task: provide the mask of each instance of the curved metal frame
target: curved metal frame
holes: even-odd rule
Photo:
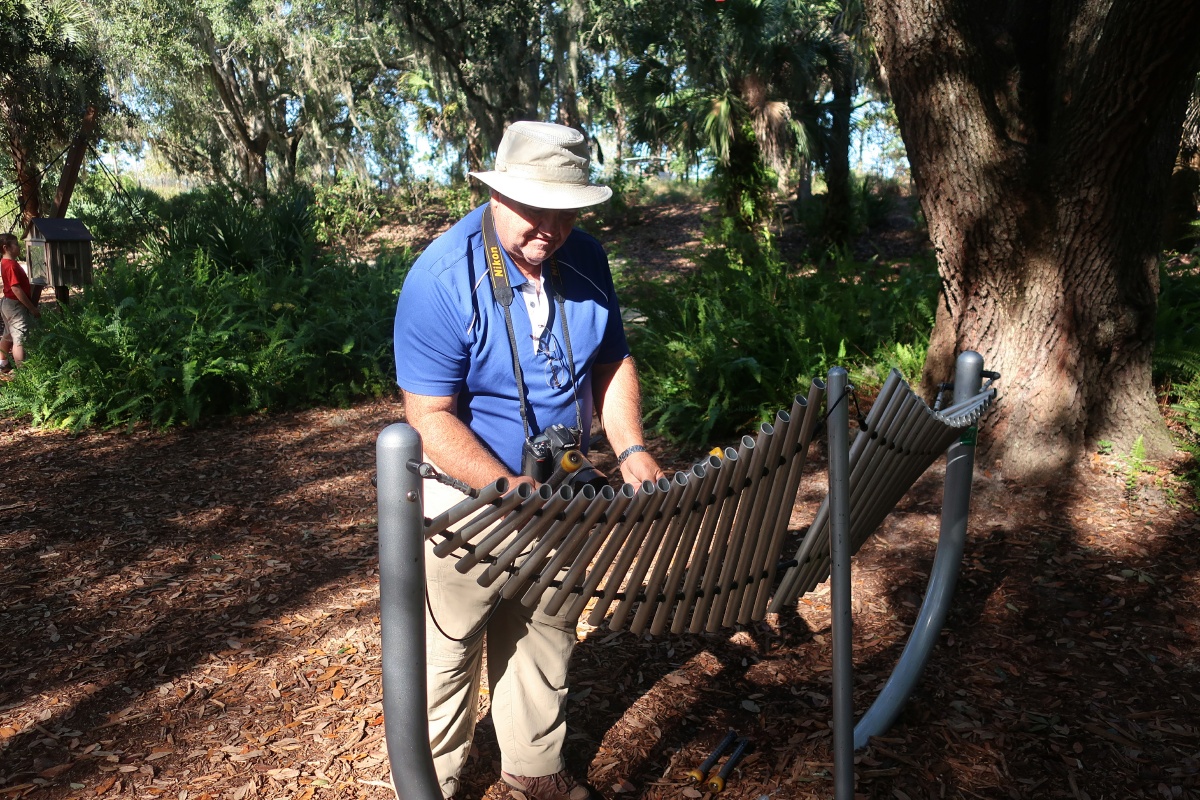
[[[936,643],[949,611],[962,561],[972,488],[975,443],[972,429],[947,449],[939,541],[924,601],[905,647],[891,675],[875,701],[854,728],[854,749],[861,749],[867,745],[870,737],[881,735],[891,727],[916,685]],[[979,393],[982,382],[983,359],[976,351],[965,351],[957,359],[954,383],[954,403],[963,402]]]
[[[425,633],[425,592],[422,479],[405,467],[409,460],[421,460],[420,437],[412,427],[399,423],[388,426],[376,440],[379,554],[383,698],[385,734],[393,782],[407,800],[443,800],[435,770],[428,738]]]
[[[377,439],[377,494],[380,549],[380,610],[382,634],[385,734],[394,785],[402,788],[405,800],[442,800],[429,746],[425,679],[424,532],[422,479],[406,466],[421,457],[420,436],[408,425],[399,423],[388,426]],[[853,796],[853,753],[892,725],[919,679],[947,617],[963,555],[974,462],[974,435],[965,436],[948,448],[940,538],[926,596],[903,653],[878,698],[850,734],[852,671],[849,559],[847,476],[843,456],[848,459],[846,403],[838,403],[841,412],[830,416],[830,497],[835,525],[830,541],[833,585],[835,789],[837,798]],[[982,382],[982,356],[967,350],[957,360],[954,399],[956,404],[977,395]],[[845,387],[845,370],[838,368],[830,372],[828,397],[836,401],[843,392],[835,391],[835,382]]]

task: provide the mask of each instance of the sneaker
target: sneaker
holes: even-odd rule
[[[522,794],[528,800],[602,800],[601,796],[591,786],[580,783],[567,769],[555,774],[537,777],[515,776],[502,771],[501,776],[505,783]]]

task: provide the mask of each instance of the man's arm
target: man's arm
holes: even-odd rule
[[[483,488],[502,476],[512,478],[514,483],[532,480],[517,478],[485,447],[468,427],[456,415],[457,395],[442,397],[422,395],[403,391],[406,421],[420,433],[426,455],[445,473],[475,488]]]
[[[641,421],[640,389],[635,365],[631,356],[620,361],[609,364],[598,364],[593,367],[593,396],[607,437],[615,453],[619,455],[632,445],[645,445]],[[654,458],[647,452],[637,452],[629,456],[620,467],[623,481],[637,485],[644,480],[655,480],[665,476]]]

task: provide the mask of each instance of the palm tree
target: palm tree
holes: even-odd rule
[[[726,214],[748,229],[758,225],[769,212],[773,183],[798,161],[810,157],[815,123],[796,114],[812,105],[796,99],[812,97],[821,71],[821,38],[809,6],[800,0],[730,0],[717,4],[703,0],[679,0],[656,4],[651,18],[640,4],[629,4],[610,14],[609,21],[625,52],[635,54],[626,63],[621,83],[625,106],[633,112],[629,131],[638,140],[684,153],[694,163],[707,153],[714,161],[714,180]]]

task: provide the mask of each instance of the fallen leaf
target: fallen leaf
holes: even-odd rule
[[[38,773],[39,776],[43,778],[50,779],[54,778],[69,770],[72,765],[72,762],[67,762],[50,767]]]

